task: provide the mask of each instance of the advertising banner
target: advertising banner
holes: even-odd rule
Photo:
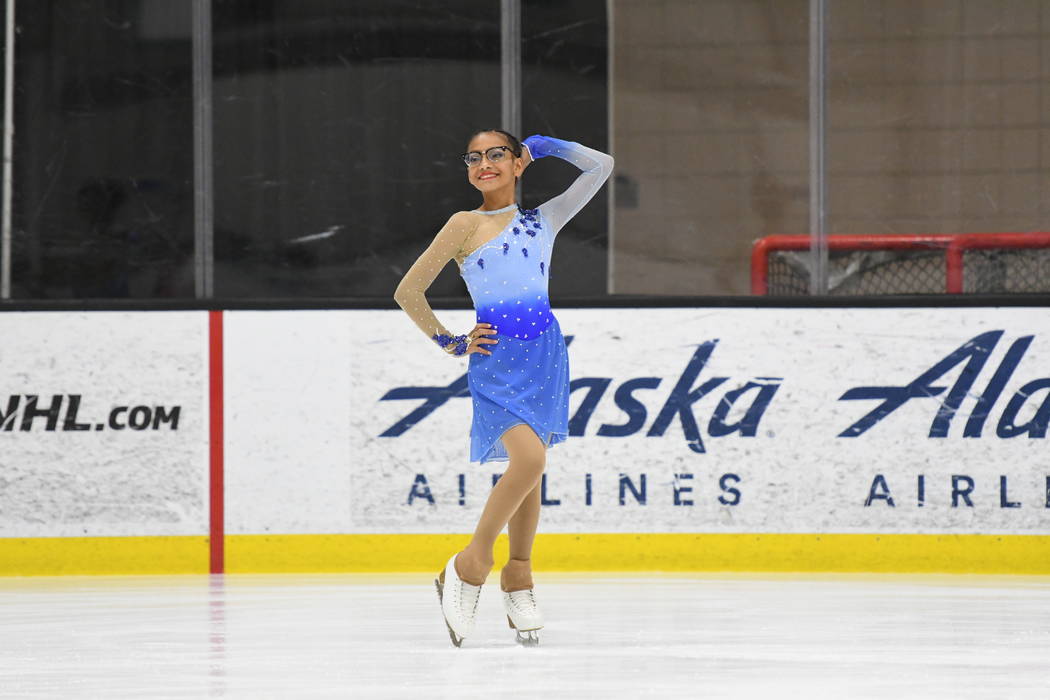
[[[208,535],[208,490],[207,315],[202,312],[23,312],[3,314],[0,348],[0,538],[172,535]]]
[[[547,451],[542,532],[1044,534],[1050,531],[1050,320],[1044,310],[1019,308],[787,309],[639,309],[554,309],[567,340],[571,375],[570,438]],[[226,312],[226,533],[470,533],[503,462],[469,463],[470,402],[465,359],[447,356],[398,311]],[[473,311],[438,311],[445,325],[462,333],[473,326]]]

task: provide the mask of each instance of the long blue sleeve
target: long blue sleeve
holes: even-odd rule
[[[615,159],[609,155],[574,142],[546,136],[535,135],[529,137],[524,141],[534,159],[552,155],[568,161],[580,168],[582,172],[572,184],[562,193],[539,206],[539,211],[546,221],[551,235],[555,235],[571,218],[583,208],[597,192],[612,173]]]

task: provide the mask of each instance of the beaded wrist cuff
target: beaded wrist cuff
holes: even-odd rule
[[[469,343],[466,335],[451,336],[446,334],[436,334],[431,337],[446,353],[458,356],[463,355],[466,351]]]

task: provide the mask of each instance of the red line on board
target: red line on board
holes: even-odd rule
[[[209,435],[210,453],[210,509],[209,516],[210,566],[209,571],[214,574],[224,572],[224,475],[223,428],[223,311],[209,311],[209,373],[210,425]]]

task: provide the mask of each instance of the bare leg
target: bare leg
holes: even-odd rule
[[[462,580],[473,585],[482,585],[494,564],[493,549],[497,536],[508,523],[531,492],[537,490],[545,464],[545,446],[530,426],[521,424],[508,429],[503,435],[502,440],[510,459],[507,469],[491,491],[470,544],[457,556],[455,562],[456,572]]]
[[[501,572],[501,589],[507,591],[526,590],[533,587],[531,564],[531,553],[541,510],[541,489],[538,484],[526,497],[508,523],[509,542],[510,546],[509,560]]]

